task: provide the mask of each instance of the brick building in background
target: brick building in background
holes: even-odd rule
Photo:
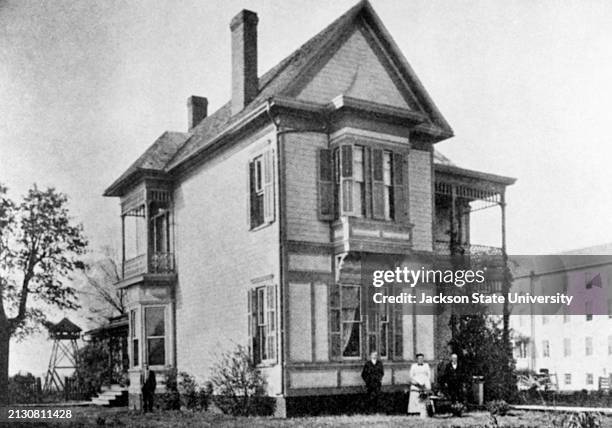
[[[164,133],[104,194],[120,198],[123,236],[123,280],[117,284],[127,290],[130,312],[130,406],[138,406],[142,370],[146,366],[163,375],[172,366],[206,380],[219,351],[247,343],[267,379],[268,394],[277,400],[277,414],[293,413],[301,399],[362,392],[361,367],[370,350],[376,349],[385,361],[384,391],[404,390],[409,380],[409,367],[418,351],[435,367],[450,336],[447,317],[403,315],[401,305],[373,305],[361,280],[363,272],[405,266],[417,269],[430,262],[432,254],[475,250],[469,239],[470,209],[479,203],[505,208],[505,189],[514,179],[458,168],[434,151],[434,144],[454,136],[451,130],[369,3],[363,0],[261,77],[257,73],[257,14],[244,10],[231,21],[232,65],[232,100],[209,116],[205,97],[189,97],[189,131]]]

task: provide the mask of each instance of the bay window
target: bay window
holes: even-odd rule
[[[139,358],[140,354],[139,341],[139,333],[140,323],[139,323],[137,310],[133,309],[134,310],[130,310],[129,317],[129,330],[131,347],[132,359],[132,367],[138,367],[140,364]]]
[[[147,356],[147,364],[150,366],[158,366],[165,365],[166,361],[165,342],[165,306],[155,306],[153,307],[145,307],[145,333]]]
[[[319,220],[332,220],[342,216],[362,217],[378,220],[408,222],[408,217],[404,181],[403,153],[388,150],[373,146],[353,144],[342,144],[332,149],[320,149],[318,157]]]

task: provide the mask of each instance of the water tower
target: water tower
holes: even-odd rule
[[[51,323],[46,324],[50,337],[53,341],[52,350],[44,385],[43,391],[48,392],[54,390],[63,391],[65,387],[64,383],[60,374],[61,371],[65,376],[68,375],[68,369],[72,373],[78,368],[78,352],[77,341],[80,337],[82,329],[65,317],[61,321],[55,324]]]

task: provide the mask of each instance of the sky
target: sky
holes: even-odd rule
[[[259,73],[264,73],[349,8],[356,1],[286,0],[182,0],[12,1],[0,0],[0,182],[8,186],[13,197],[18,198],[33,184],[53,186],[70,195],[72,216],[83,223],[93,249],[107,245],[119,247],[119,201],[100,195],[164,130],[187,131],[186,99],[191,95],[207,96],[211,113],[230,97],[230,19],[244,7],[259,14]],[[612,169],[608,167],[612,152],[608,128],[612,120],[612,1],[484,0],[371,0],[371,3],[437,105],[455,131],[455,137],[435,147],[459,166],[518,178],[507,194],[507,240],[510,253],[545,254],[612,242],[611,199],[607,186],[612,180]],[[486,244],[499,243],[499,208],[475,214],[471,241]]]

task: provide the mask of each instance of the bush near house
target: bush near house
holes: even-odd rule
[[[110,351],[107,343],[102,341],[89,342],[78,351],[79,366],[77,370],[75,378],[78,386],[86,396],[92,396],[101,391],[102,385],[111,383],[110,375],[111,369],[109,364],[110,358]]]
[[[239,345],[233,350],[222,353],[212,369],[211,374],[211,383],[213,387],[213,401],[224,413],[237,416],[260,415],[272,414],[274,410],[274,400],[265,396],[265,389],[266,383],[260,369],[255,365],[247,348]]]

